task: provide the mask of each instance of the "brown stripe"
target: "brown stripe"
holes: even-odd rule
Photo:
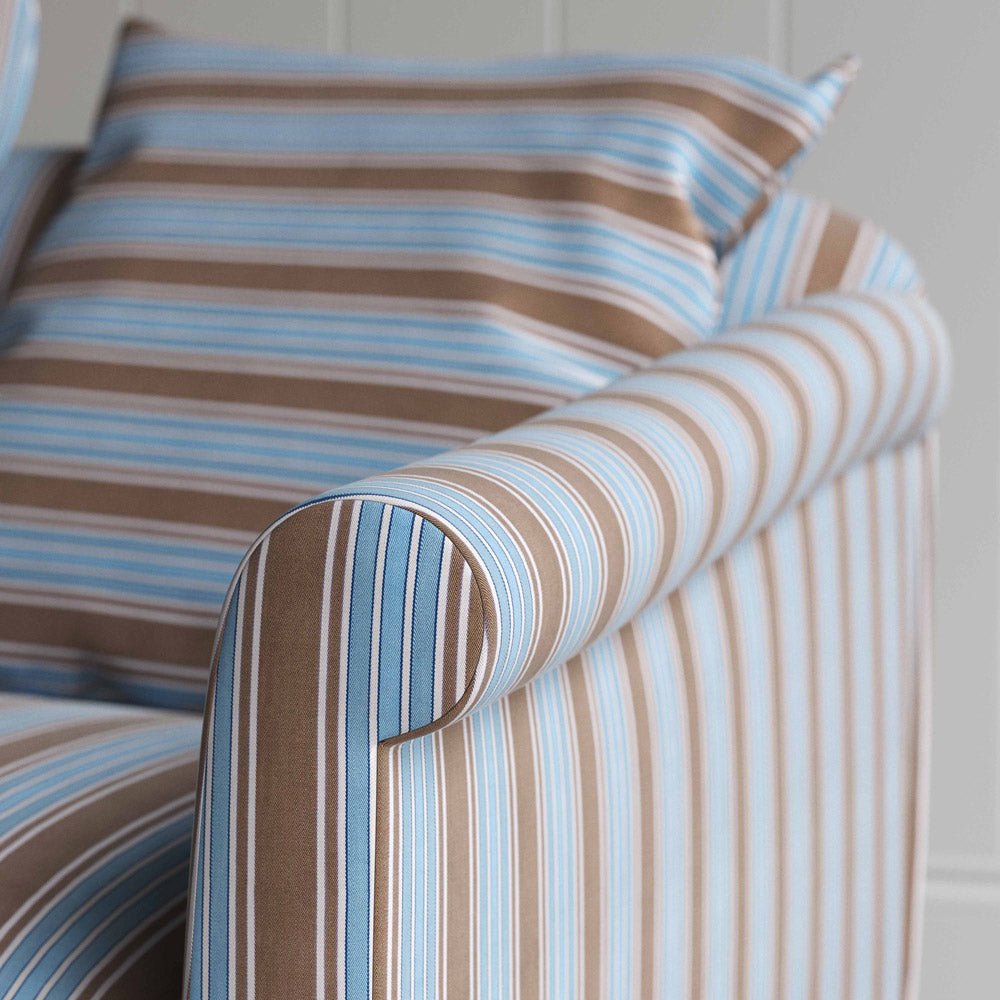
[[[747,969],[752,923],[748,879],[751,867],[746,762],[750,753],[746,731],[746,708],[744,646],[744,624],[735,598],[734,570],[731,558],[727,555],[713,564],[713,574],[717,581],[725,626],[724,635],[727,644],[726,659],[729,669],[731,691],[733,788],[736,842],[735,907],[736,914],[733,947],[735,952],[734,997],[747,997]]]
[[[820,673],[820,633],[818,603],[819,593],[813,540],[815,533],[811,504],[807,501],[799,507],[796,514],[803,556],[802,560],[807,648],[808,728],[810,736],[810,779],[811,879],[808,996],[820,996],[822,902],[825,890],[823,871],[823,773],[821,735],[823,731]]]
[[[489,432],[504,429],[544,410],[545,406],[516,400],[466,394],[444,388],[419,388],[408,386],[376,385],[327,379],[312,379],[232,372],[203,371],[53,358],[38,359],[10,356],[0,361],[0,384],[27,384],[137,393],[150,396],[205,400],[223,403],[241,403],[309,409],[425,423],[433,413],[435,422]]]
[[[772,721],[774,741],[774,895],[775,930],[773,963],[775,1000],[785,995],[786,953],[786,859],[787,822],[785,757],[786,751],[786,730],[784,684],[784,673],[787,668],[782,639],[780,610],[778,606],[779,590],[776,575],[777,558],[774,552],[773,530],[769,527],[763,530],[759,536],[761,555],[761,568],[764,579],[763,597],[768,607],[768,628],[771,649],[769,672],[772,678]]]
[[[640,997],[652,997],[656,994],[655,967],[657,944],[655,933],[658,907],[663,907],[665,901],[657,895],[656,866],[657,852],[656,834],[660,817],[653,768],[652,749],[658,745],[652,719],[645,671],[650,660],[640,649],[634,624],[629,623],[618,634],[630,693],[637,745],[650,748],[650,752],[637,754],[638,787],[635,801],[640,814],[640,854],[633,864],[638,880],[637,893],[640,903],[637,916],[640,927],[638,966]]]
[[[315,989],[316,853],[316,790],[316,671],[319,660],[319,634],[326,624],[321,617],[325,547],[331,513],[326,505],[306,509],[274,529],[268,549],[263,588],[259,643],[255,872],[256,989],[259,996],[311,996]],[[335,784],[329,797],[331,804],[338,800]]]
[[[330,197],[341,191],[397,191],[424,192],[457,192],[565,204],[563,211],[577,212],[577,206],[601,207],[701,242],[705,240],[703,228],[689,205],[682,199],[671,194],[644,190],[590,173],[564,169],[517,169],[518,162],[506,167],[428,166],[393,166],[380,163],[365,166],[337,165],[295,165],[216,163],[201,161],[165,162],[135,158],[89,175],[81,188],[81,197],[93,195],[128,196],[127,185],[178,186],[177,198],[185,195],[184,187],[217,187],[217,197],[232,198],[239,189],[276,189],[316,191]]]
[[[582,827],[580,868],[582,876],[580,891],[582,897],[583,933],[579,946],[583,956],[583,981],[580,987],[580,997],[600,996],[603,980],[602,926],[604,921],[600,847],[602,840],[600,774],[596,744],[596,733],[587,681],[592,669],[584,654],[569,661],[561,671],[564,677],[577,745],[578,775],[578,806]]]
[[[115,85],[104,104],[105,114],[151,103],[170,106],[193,107],[267,101],[347,103],[357,101],[383,102],[490,103],[532,102],[565,104],[565,113],[578,113],[573,104],[583,102],[621,102],[626,113],[629,103],[646,102],[663,105],[664,118],[673,118],[672,111],[679,108],[695,112],[745,148],[754,151],[773,168],[780,166],[801,147],[801,140],[773,118],[751,111],[745,103],[736,103],[696,86],[629,76],[627,68],[619,71],[616,79],[600,80],[581,78],[559,81],[500,84],[495,79],[480,85],[465,81],[451,85],[414,77],[400,82],[379,82],[369,77],[360,82],[331,76],[329,82],[298,81],[293,78],[265,80],[249,77],[204,82],[193,80],[131,82]]]
[[[389,802],[392,794],[390,756],[399,751],[381,744],[376,751],[376,804],[375,815],[373,908],[371,932],[372,949],[372,996],[390,998],[390,988],[387,965],[391,957],[395,934],[389,924],[389,883],[392,861],[390,854],[390,821]],[[439,895],[439,900],[444,900],[444,895]]]
[[[503,703],[506,709],[504,715],[505,756],[511,761],[513,781],[507,790],[511,798],[510,809],[516,820],[516,831],[511,843],[511,872],[516,861],[517,877],[511,887],[514,898],[512,909],[516,914],[516,934],[511,928],[518,964],[513,977],[519,985],[518,995],[524,1000],[541,1000],[544,994],[542,986],[539,905],[541,878],[541,860],[538,853],[538,792],[535,781],[534,765],[539,753],[534,736],[533,704],[526,687],[511,693]]]
[[[560,565],[562,552],[546,531],[546,524],[539,519],[536,509],[520,491],[474,470],[442,467],[426,463],[411,467],[410,477],[436,484],[443,480],[472,497],[489,496],[503,519],[518,526],[524,550],[531,553],[536,565],[542,567]],[[549,662],[559,640],[561,628],[558,614],[541,613],[541,609],[558,609],[564,606],[564,587],[561,574],[536,570],[532,576],[537,614],[532,648],[517,681],[531,678]],[[378,477],[373,477],[369,482],[378,483]]]
[[[453,707],[469,682],[467,663],[458,664],[459,634],[465,623],[459,621],[459,611],[461,603],[462,580],[465,563],[460,551],[453,546],[450,559],[448,578],[448,594],[446,600],[444,627],[444,647],[445,661],[442,688],[442,713]]]
[[[605,577],[601,607],[596,612],[588,635],[593,638],[604,633],[620,603],[622,593],[628,584],[625,556],[626,539],[623,534],[623,528],[614,506],[601,488],[602,484],[598,475],[552,450],[531,445],[518,445],[502,441],[494,443],[485,441],[477,445],[477,450],[488,451],[522,460],[524,464],[533,465],[562,480],[570,492],[584,498],[585,513],[595,536],[602,540],[606,558]],[[591,431],[596,435],[601,435],[603,429],[595,425]],[[556,545],[561,552],[565,539],[560,538]],[[523,531],[524,520],[517,522]]]
[[[468,723],[464,721],[440,731],[440,752],[443,763],[444,778],[442,796],[448,878],[447,893],[441,904],[447,913],[446,962],[442,971],[445,1000],[464,1000],[469,996],[471,972],[475,963],[475,942],[472,931],[472,918],[474,906],[474,893],[472,859],[473,842],[477,832],[470,822],[473,792],[468,783],[466,737]]]
[[[688,734],[689,826],[689,869],[688,890],[690,897],[690,922],[688,928],[690,954],[688,1000],[700,1000],[704,993],[705,945],[705,903],[707,896],[707,868],[705,860],[705,782],[702,740],[702,713],[698,674],[685,600],[680,591],[674,591],[667,599],[678,645],[684,690],[684,700]]]
[[[224,527],[258,534],[292,505],[286,501],[250,498],[228,494],[208,493],[180,487],[168,488],[15,473],[0,470],[0,493],[4,503],[32,508],[145,519],[213,527]],[[194,535],[191,540],[200,540],[202,535]]]
[[[860,225],[857,221],[837,211],[832,211],[829,216],[814,257],[811,270],[806,285],[805,294],[809,295],[838,289],[858,237]]]
[[[138,937],[129,942],[103,970],[100,974],[83,989],[73,993],[74,1000],[131,1000],[140,996],[145,1000],[173,1000],[182,995],[183,962],[185,942],[185,926],[184,915],[188,901],[180,900],[149,924]],[[156,943],[136,958],[137,954],[156,934],[165,933]],[[112,974],[118,975],[110,989],[102,991]],[[124,962],[131,962],[123,973],[122,968]],[[166,930],[173,923],[172,929]]]
[[[22,605],[6,605],[3,624],[3,640],[46,646],[54,644],[80,650],[101,661],[104,668],[115,669],[114,658],[154,659],[158,650],[170,651],[165,661],[184,666],[204,668],[207,676],[212,650],[215,630],[214,626],[191,626],[115,616],[108,610],[100,615],[58,607]]]
[[[834,485],[839,579],[841,668],[843,697],[841,722],[843,733],[843,860],[842,967],[844,971],[842,995],[845,1000],[850,1000],[854,993],[853,982],[854,838],[854,791],[853,660],[850,647],[852,632],[851,608],[852,602],[850,575],[849,517],[845,481],[841,476]]]
[[[151,766],[165,769],[114,791],[102,793],[101,786],[89,787],[59,803],[60,809],[97,793],[97,798],[86,805],[71,812],[66,818],[43,829],[34,823],[29,838],[4,861],[6,887],[0,894],[0,904],[7,913],[12,913],[24,896],[13,890],[12,872],[30,873],[31,887],[36,888],[67,866],[76,863],[85,848],[118,834],[123,826],[133,818],[140,818],[167,803],[191,796],[195,789],[198,762],[193,749],[166,757]],[[146,768],[139,765],[109,781],[133,778]]]
[[[271,290],[287,294],[300,293],[354,295],[487,303],[553,326],[634,350],[652,359],[677,348],[694,335],[669,332],[634,311],[586,295],[548,289],[486,273],[459,270],[405,269],[215,260],[210,261],[138,257],[100,257],[35,263],[25,273],[19,288],[52,290],[52,286],[115,282],[243,290]]]
[[[881,589],[883,581],[880,531],[878,465],[874,460],[866,463],[868,503],[868,529],[869,577],[871,581],[872,647],[874,655],[874,668],[871,672],[873,716],[873,743],[871,764],[873,772],[873,836],[874,845],[873,868],[873,939],[872,944],[874,981],[872,997],[883,996],[884,933],[885,918],[884,865],[886,851],[885,832],[885,790],[884,769],[885,763],[884,674],[888,666],[883,649],[883,613]],[[900,580],[897,585],[905,587],[905,581]]]

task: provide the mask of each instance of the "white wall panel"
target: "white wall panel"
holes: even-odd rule
[[[547,27],[548,10],[541,0],[382,0],[353,0],[350,11],[350,46],[353,51],[380,54],[419,56],[470,57],[541,52],[553,45],[551,29]]]
[[[32,97],[21,133],[21,141],[38,143],[59,142],[82,143],[88,135],[96,102],[101,91],[116,30],[122,11],[129,8],[118,0],[41,0],[42,22],[39,65]]]
[[[325,0],[136,0],[143,15],[166,25],[198,36],[312,49],[326,49],[329,32],[329,20],[343,20],[343,11],[326,4]],[[80,5],[86,0],[75,0]]]
[[[942,478],[931,851],[948,854],[989,854],[995,850],[998,777],[997,709],[998,527],[1000,516],[997,469],[1000,288],[1000,119],[986,107],[1000,82],[996,53],[1000,44],[1000,5],[974,0],[839,0],[795,0],[791,37],[794,69],[800,73],[841,49],[858,50],[865,62],[854,92],[847,97],[839,122],[802,172],[802,183],[886,224],[912,249],[955,339],[956,390],[942,430]]]
[[[625,2],[609,2],[605,0],[565,0],[566,41],[569,48],[577,50],[692,51],[713,51],[768,58],[774,53],[778,62],[783,60],[783,9],[768,0],[696,0],[692,3],[673,0],[629,0]]]
[[[928,913],[925,928],[925,946],[922,965],[921,1000],[996,1000],[1000,980],[1000,891],[968,885],[958,886],[931,884],[928,894]]]

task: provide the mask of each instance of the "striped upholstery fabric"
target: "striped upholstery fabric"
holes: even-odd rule
[[[929,430],[944,403],[949,377],[948,349],[934,312],[913,293],[821,294],[474,445],[351,485],[294,510],[260,538],[235,579],[215,654],[196,822],[187,979],[189,996],[507,996],[696,997],[741,979],[750,997],[821,981],[851,996],[899,996],[908,975],[913,870],[923,827],[915,827],[918,672],[926,654]]]
[[[922,832],[913,821],[922,752],[919,707],[928,653],[921,615],[926,611],[928,446],[920,441],[857,466],[571,661],[439,732],[379,750],[371,996],[391,998],[540,997],[673,998],[720,997],[915,997]]]
[[[11,283],[25,255],[37,237],[68,196],[71,180],[80,159],[80,152],[74,149],[35,147],[15,149],[0,168],[0,303],[5,303]]]
[[[180,995],[186,894],[201,724],[192,716],[82,702],[1,695],[0,700],[0,995],[7,1000],[95,1000],[99,997],[174,1000]]]
[[[923,293],[922,281],[911,257],[888,233],[870,221],[853,219],[824,200],[786,191],[777,196],[765,214],[721,262],[724,293],[719,325],[720,331],[759,318],[779,307],[796,303],[810,295],[830,291],[890,291]]]
[[[0,680],[21,690],[123,699],[169,707],[200,708],[219,609],[233,571],[258,532],[289,507],[323,490],[472,441],[571,399],[710,333],[718,317],[716,250],[737,236],[823,126],[855,68],[845,59],[805,84],[742,60],[581,57],[447,66],[262,51],[175,39],[134,23],[126,30],[96,136],[70,204],[44,233],[0,322],[0,341],[13,342],[0,364]]]
[[[2,166],[15,142],[33,86],[38,53],[38,38],[40,13],[38,0],[0,0],[0,166]]]

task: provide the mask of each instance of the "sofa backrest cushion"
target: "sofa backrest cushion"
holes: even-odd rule
[[[14,149],[0,168],[0,305],[5,304],[12,281],[35,240],[67,198],[82,153],[78,149],[59,147],[23,147]]]
[[[31,690],[55,690],[192,708],[200,704],[217,616],[232,571],[251,540],[286,508],[318,492],[475,439],[568,400],[711,332],[719,307],[717,248],[731,242],[763,207],[797,155],[816,138],[854,70],[848,59],[804,84],[744,59],[585,56],[447,65],[283,53],[170,38],[142,22],[125,30],[97,131],[68,205],[46,230],[21,274],[0,329],[10,346],[0,363],[7,431],[0,492],[0,681]]]
[[[781,192],[740,241],[721,261],[723,296],[719,324],[720,331],[764,317],[772,311],[799,303],[810,295],[828,292],[924,292],[923,281],[910,254],[889,234],[873,221],[855,218],[825,200],[786,190]]]

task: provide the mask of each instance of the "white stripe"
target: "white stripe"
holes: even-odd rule
[[[270,536],[266,535],[261,541],[255,587],[251,657],[248,721],[247,855],[246,917],[247,951],[246,988],[248,1000],[255,1000],[256,917],[255,870],[256,826],[256,800],[258,701],[260,657],[261,618],[265,571]],[[203,1000],[209,1000],[206,993]]]
[[[329,645],[333,563],[338,520],[343,504],[335,503],[331,507],[328,525],[323,574],[317,672],[317,725],[316,748],[317,761],[316,786],[316,899],[315,932],[315,984],[317,1000],[322,1000],[326,994],[325,968],[326,948],[326,880],[327,819],[326,814],[327,788],[327,712],[329,673]]]

